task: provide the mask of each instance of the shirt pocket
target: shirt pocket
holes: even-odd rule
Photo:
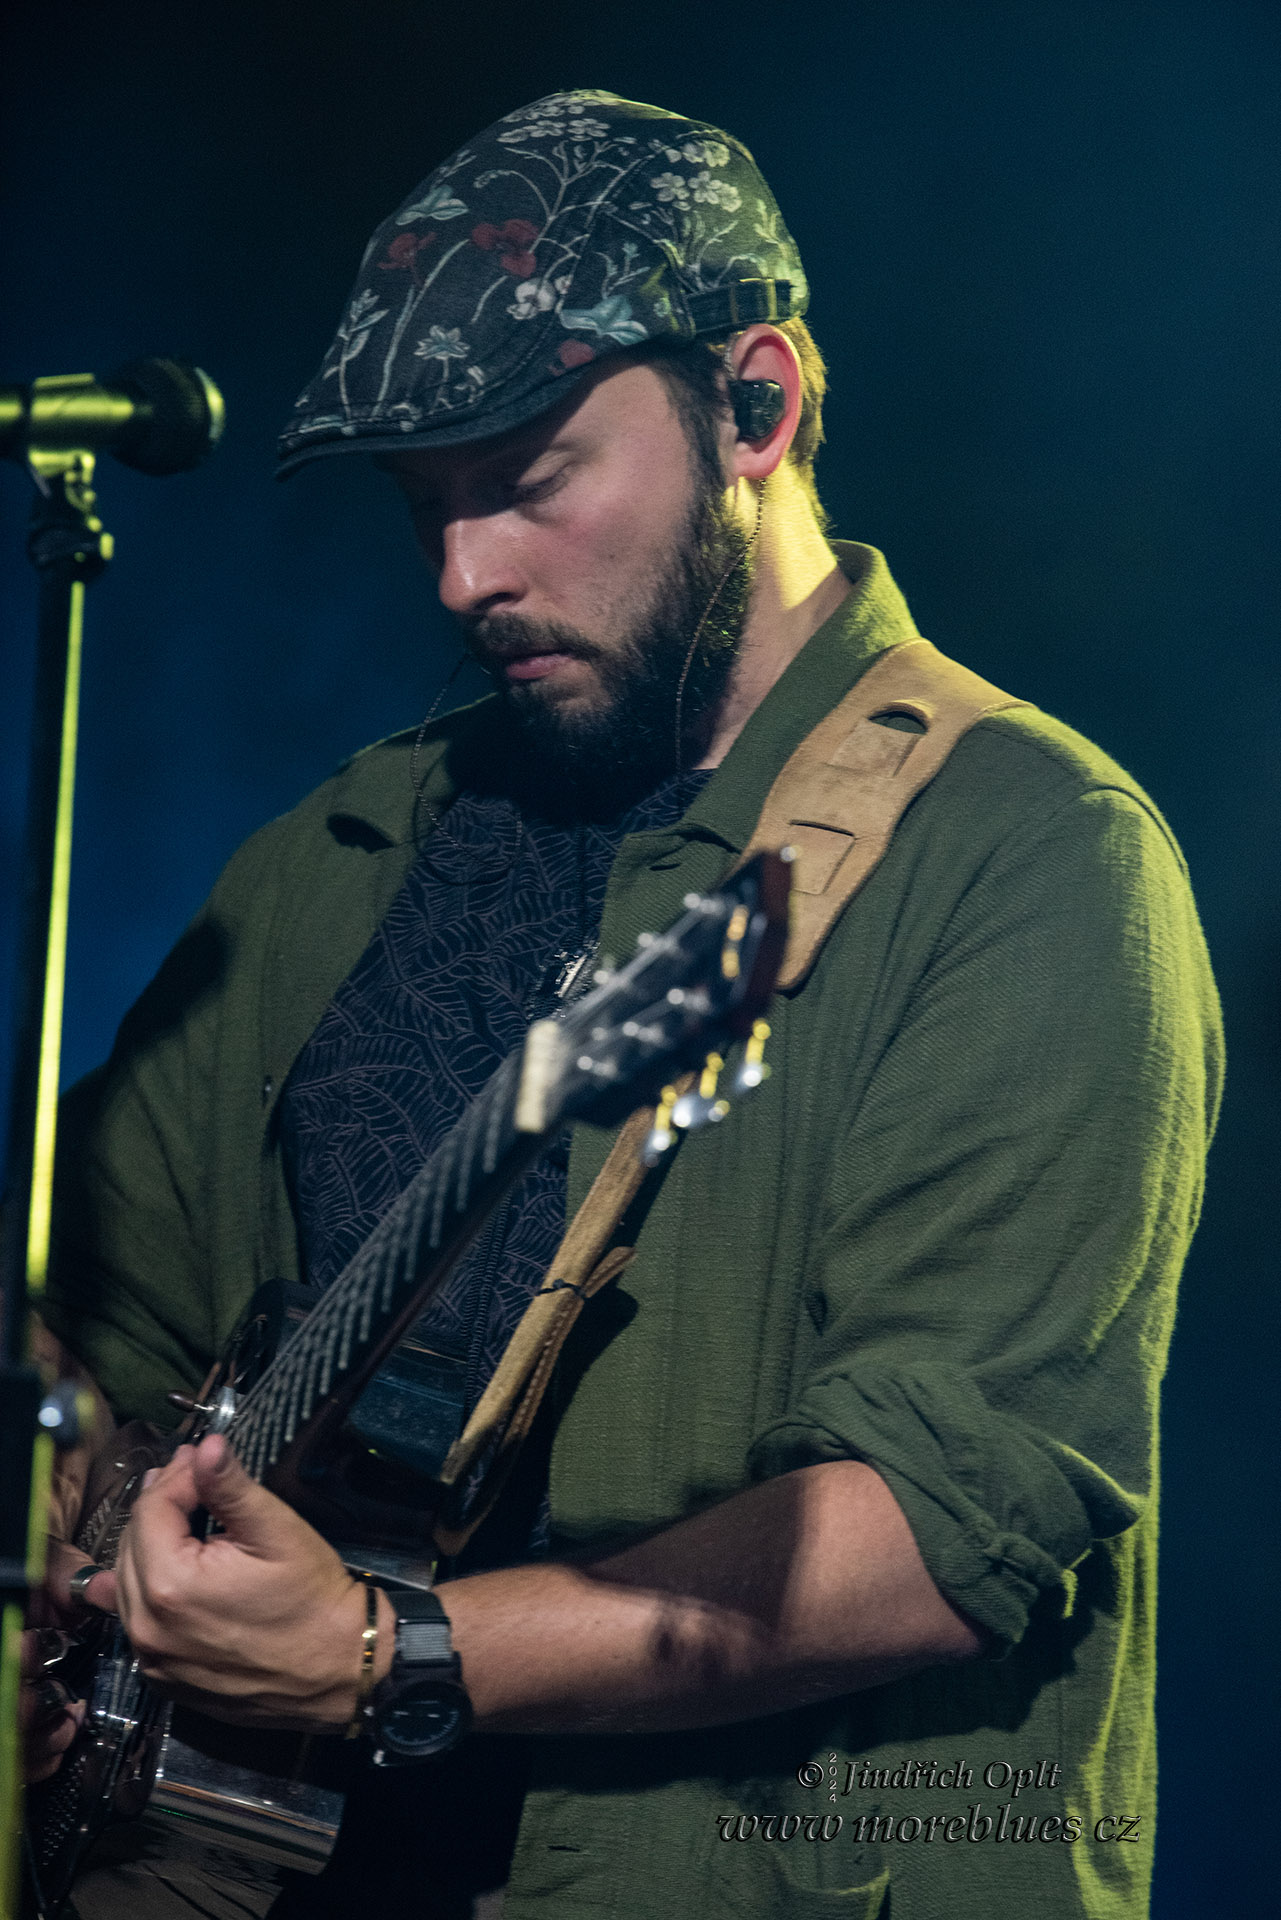
[[[838,1884],[843,1873],[867,1875],[870,1862],[852,1860],[850,1838],[843,1834],[830,1841],[807,1842],[800,1834],[787,1843],[764,1841],[758,1832],[749,1838],[718,1842],[708,1862],[707,1876],[698,1901],[701,1920],[814,1920],[880,1920],[889,1913],[890,1874],[888,1868],[846,1884]]]

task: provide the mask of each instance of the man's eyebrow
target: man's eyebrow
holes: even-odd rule
[[[496,468],[529,463],[543,458],[545,453],[564,453],[573,449],[581,441],[577,421],[570,419],[564,421],[549,435],[542,420],[534,420],[522,428],[514,428],[508,443],[476,456],[476,468],[482,472],[491,472]],[[375,465],[399,478],[427,478],[412,467],[400,464],[411,460],[416,451],[429,451],[425,448],[406,447],[389,453],[375,453]]]
[[[564,427],[546,438],[531,435],[524,441],[514,438],[510,444],[481,457],[476,461],[475,471],[486,478],[514,467],[528,466],[546,455],[573,451],[577,440],[568,421]],[[439,484],[440,473],[422,471],[408,463],[413,459],[413,451],[378,453],[373,455],[374,464],[399,484],[408,488],[431,489]]]
[[[510,445],[502,451],[496,451],[479,463],[487,470],[513,463],[528,464],[548,453],[563,451],[573,443],[574,438],[568,422],[560,429],[547,437],[532,434],[526,439],[515,437]]]

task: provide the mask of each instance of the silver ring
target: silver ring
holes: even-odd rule
[[[72,1599],[85,1607],[94,1604],[88,1600],[86,1590],[91,1580],[104,1569],[96,1563],[90,1562],[81,1566],[69,1577],[69,1587]]]

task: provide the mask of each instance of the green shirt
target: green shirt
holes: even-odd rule
[[[771,1009],[773,1076],[762,1091],[682,1146],[645,1221],[634,1265],[583,1315],[555,1381],[552,1522],[563,1549],[599,1548],[666,1525],[763,1477],[830,1457],[868,1460],[894,1491],[939,1588],[991,1635],[992,1655],[779,1716],[687,1735],[539,1739],[503,1920],[563,1916],[875,1916],[892,1886],[894,1920],[1145,1914],[1152,1842],[1156,1410],[1179,1270],[1195,1222],[1222,1061],[1217,1004],[1183,864],[1165,822],[1132,779],[1061,723],[1022,708],[981,721],[903,818],[886,858],[833,932],[808,983]],[[50,1315],[125,1413],[160,1414],[166,1389],[199,1380],[256,1283],[298,1267],[272,1112],[291,1062],[388,908],[465,752],[484,751],[488,701],[438,724],[424,751],[424,805],[413,802],[409,734],[371,748],[234,856],[206,907],[125,1023],[110,1062],[66,1098]],[[748,841],[767,790],[793,749],[882,649],[915,631],[879,554],[840,547],[856,590],[795,659],[678,826],[624,841],[609,882],[601,945],[616,957],[675,916],[688,889],[713,887]],[[610,1142],[580,1127],[570,1161],[570,1205],[581,1199]],[[768,1816],[841,1814],[841,1833],[813,1840]]]

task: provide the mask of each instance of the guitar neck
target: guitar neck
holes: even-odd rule
[[[275,1479],[318,1443],[321,1431],[339,1422],[390,1352],[427,1305],[485,1216],[551,1136],[555,1123],[532,1128],[519,1108],[527,1044],[507,1059],[412,1180],[238,1408],[228,1430],[229,1440],[248,1471],[258,1480]]]
[[[781,856],[761,855],[736,872],[714,896],[686,895],[683,914],[661,935],[641,934],[634,956],[623,969],[595,974],[596,988],[553,1019],[539,1020],[410,1183],[296,1333],[241,1401],[226,1431],[246,1469],[298,1505],[305,1503],[304,1481],[362,1390],[432,1297],[481,1221],[567,1117],[616,1126],[637,1105],[655,1097],[666,1079],[705,1059],[708,1088],[671,1115],[678,1128],[720,1117],[728,1103],[713,1098],[715,1049],[748,1032],[772,988],[786,932],[788,868]],[[673,1137],[666,1121],[654,1136],[661,1152]],[[764,1077],[748,1063],[745,1090]]]

